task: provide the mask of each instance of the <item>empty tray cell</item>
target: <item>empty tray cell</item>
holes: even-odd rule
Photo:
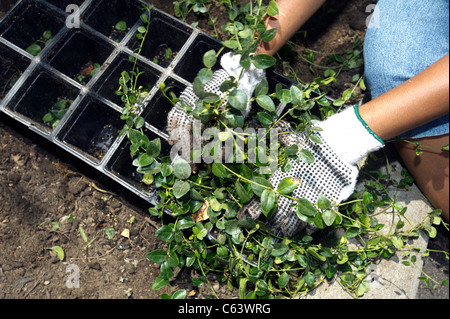
[[[152,187],[141,182],[143,174],[136,171],[136,167],[132,165],[133,161],[130,150],[130,143],[127,138],[125,138],[107,164],[106,169],[113,174],[118,177],[122,180],[136,188],[150,193],[153,188]],[[144,129],[144,133],[148,138],[151,141],[157,138],[160,138],[161,144],[161,152],[160,157],[170,156],[171,146],[163,139],[154,133]]]
[[[92,6],[87,9],[87,16],[84,20],[84,22],[95,29],[116,42],[120,42],[125,36],[130,29],[136,23],[143,12],[137,2],[133,0],[106,0],[102,1],[94,1]]]
[[[47,131],[53,130],[59,123],[77,97],[79,90],[63,80],[48,72],[39,68],[25,82],[10,103],[8,108],[17,113],[21,114]]]
[[[72,29],[60,42],[54,52],[50,53],[49,60],[50,65],[57,69],[72,79],[83,85],[87,85],[94,75],[98,72],[113,50],[112,46],[111,46],[99,39],[81,30]]]
[[[146,121],[148,123],[162,132],[167,133],[167,116],[173,106],[172,102],[159,90],[151,100],[148,104],[142,115]],[[170,99],[174,96],[179,97],[181,93],[185,88],[186,86],[179,82],[173,79],[169,78],[164,83],[167,90],[166,94]]]
[[[100,95],[120,106],[122,105],[121,96],[117,95],[116,92],[119,88],[119,82],[123,71],[127,71],[129,74],[134,69],[134,65],[135,58],[121,53],[108,67],[94,86],[94,90]],[[135,69],[135,73],[144,72],[143,74],[139,75],[136,87],[142,86],[142,92],[149,92],[157,82],[161,76],[160,72],[154,69],[138,60],[136,64],[137,68]]]
[[[215,50],[217,52],[222,48],[222,44],[220,42],[213,39],[202,34],[199,34],[181,60],[177,65],[175,69],[175,73],[189,82],[193,82],[198,73],[200,69],[204,68],[203,61],[203,55],[207,52],[211,50]],[[220,57],[230,50],[224,49],[221,54],[218,61],[220,61]],[[220,64],[219,62],[215,65],[214,70],[220,69]]]
[[[86,1],[84,0],[45,0],[48,2],[61,9],[65,11],[68,5],[73,4],[80,6]]]
[[[61,28],[65,24],[56,12],[33,1],[22,1],[14,10],[3,22],[0,31],[3,37],[14,44],[33,55],[38,55],[45,46]]]
[[[31,61],[27,58],[0,43],[0,103],[2,100],[14,85],[29,65]]]
[[[150,19],[149,32],[142,47],[141,55],[163,67],[168,67],[189,38],[192,32],[190,28],[181,23],[176,20],[154,10],[152,10]],[[143,41],[134,36],[129,45],[131,49],[136,50]]]
[[[116,111],[108,106],[93,98],[87,97],[72,115],[70,119],[58,135],[58,139],[80,151],[83,156],[85,155],[97,162],[100,162],[118,136],[119,132],[123,127],[123,122],[120,118],[120,114]]]

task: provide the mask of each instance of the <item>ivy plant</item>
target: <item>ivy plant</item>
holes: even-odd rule
[[[268,148],[259,147],[260,142],[270,145],[269,132],[281,118],[294,122],[296,131],[304,132],[313,143],[321,143],[314,123],[338,111],[323,95],[313,95],[311,85],[295,86],[287,89],[278,84],[274,92],[269,92],[268,80],[261,81],[250,100],[254,104],[249,120],[244,120],[241,112],[247,105],[248,97],[238,89],[238,78],[227,81],[220,87],[224,97],[205,91],[205,84],[213,77],[213,69],[221,52],[211,50],[204,54],[202,67],[192,84],[198,98],[194,109],[184,104],[185,111],[208,127],[218,128],[220,141],[236,146],[244,144],[245,148],[236,147],[244,161],[228,163],[216,161],[200,163],[194,170],[188,162],[178,156],[175,160],[161,152],[161,139],[150,139],[144,132],[145,121],[140,115],[142,102],[149,92],[138,84],[141,73],[134,62],[133,70],[124,70],[119,80],[117,93],[123,101],[122,118],[125,124],[120,134],[128,137],[133,165],[143,177],[141,182],[154,186],[159,202],[148,212],[162,221],[155,235],[165,243],[165,248],[148,252],[147,259],[160,265],[160,273],[152,285],[153,290],[168,288],[170,293],[162,293],[162,298],[185,298],[186,290],[170,292],[170,280],[175,278],[185,266],[194,269],[201,275],[193,280],[194,285],[207,285],[215,297],[220,298],[206,276],[212,273],[241,298],[302,297],[327,280],[336,279],[346,291],[358,298],[368,291],[366,279],[371,265],[400,251],[405,258],[404,265],[415,264],[411,253],[418,248],[408,247],[408,239],[419,237],[419,231],[426,231],[431,237],[436,235],[435,224],[443,223],[439,210],[434,210],[418,225],[409,230],[403,230],[405,225],[399,217],[393,227],[378,222],[376,210],[391,211],[394,216],[405,217],[406,209],[388,192],[388,186],[407,187],[414,181],[407,173],[401,181],[394,181],[391,176],[370,170],[362,174],[367,178],[363,188],[356,191],[346,202],[337,206],[321,195],[316,204],[303,198],[292,198],[292,192],[299,186],[295,178],[285,178],[275,189],[269,180],[270,174],[261,169],[275,162],[278,168],[289,172],[291,161],[314,162],[314,157],[300,145],[285,147],[278,144],[275,158],[271,156]],[[257,0],[232,14],[224,29],[229,35],[223,46],[242,54],[241,65],[246,69],[252,64],[257,68],[268,69],[276,62],[272,57],[253,54],[259,42],[272,40],[276,31],[265,29],[263,18],[279,13],[275,0],[266,5]],[[298,218],[319,228],[313,235],[302,231],[292,238],[284,238],[270,232],[265,222],[277,209],[277,200],[281,195],[293,200]],[[253,199],[259,200],[264,217],[257,220],[238,218],[238,210]],[[151,8],[144,5],[138,35],[142,46],[148,34]],[[173,104],[181,102],[164,83],[159,89]],[[213,149],[206,147],[209,139],[196,155],[218,156]],[[260,136],[244,130],[251,127],[267,128],[267,134]],[[248,161],[255,153],[264,154],[269,158],[268,162]],[[281,102],[287,105],[285,113],[277,117],[276,106]],[[352,248],[348,241],[354,238],[362,240],[362,247]],[[387,236],[380,231],[386,227],[393,229]],[[429,284],[433,280],[426,275],[423,280]],[[256,141],[254,148],[247,146]]]

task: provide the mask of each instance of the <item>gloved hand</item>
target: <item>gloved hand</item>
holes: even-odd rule
[[[299,184],[291,196],[298,199],[306,199],[313,203],[317,203],[319,196],[323,195],[334,204],[339,204],[348,198],[354,192],[359,172],[356,164],[368,154],[384,147],[384,143],[367,125],[362,119],[359,114],[358,106],[354,106],[332,116],[317,125],[323,130],[317,133],[321,140],[322,144],[317,144],[307,138],[304,133],[300,134],[294,133],[288,123],[281,121],[278,125],[280,143],[285,146],[298,145],[300,150],[305,149],[309,151],[314,155],[315,161],[309,164],[302,161],[291,161],[292,167],[290,171],[283,173],[280,168],[268,179],[276,190],[281,180],[287,177],[299,178]],[[291,237],[304,228],[310,234],[317,229],[316,225],[301,221],[296,214],[296,206],[294,201],[283,196],[278,196],[278,203],[276,212],[268,219],[267,223],[271,231],[276,235],[280,230],[286,237]],[[239,219],[250,217],[254,219],[260,218],[261,212],[259,200],[254,199],[239,211]]]
[[[256,87],[265,76],[265,71],[254,67],[253,65],[248,69],[243,69],[240,63],[241,55],[232,55],[232,53],[227,53],[221,59],[221,64],[222,68],[214,73],[212,79],[205,84],[204,88],[205,92],[217,94],[222,100],[226,94],[220,90],[221,86],[226,80],[239,79],[237,88],[245,92],[249,100],[251,99]],[[193,85],[189,85],[182,93],[179,98],[181,101],[176,104],[169,113],[167,119],[168,141],[170,145],[181,144],[180,148],[185,149],[190,149],[193,142],[190,139],[192,132],[194,118],[184,110],[183,106],[189,107],[191,111],[195,110],[198,98],[194,91]],[[242,111],[244,118],[251,112],[251,102],[248,102],[246,109]],[[228,103],[228,99],[225,99],[222,105],[222,107]],[[200,145],[202,141],[196,141],[196,145]],[[186,156],[183,156],[185,160],[190,161]]]

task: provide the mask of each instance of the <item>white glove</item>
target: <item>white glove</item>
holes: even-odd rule
[[[315,161],[309,164],[302,161],[291,161],[292,167],[286,174],[279,169],[268,179],[276,190],[278,185],[284,178],[289,177],[299,178],[299,184],[291,196],[298,199],[306,199],[312,203],[317,203],[319,196],[323,195],[334,204],[339,204],[348,198],[354,192],[359,172],[356,164],[368,154],[384,147],[384,143],[367,125],[359,115],[358,106],[355,106],[333,116],[317,125],[323,130],[317,133],[321,140],[322,144],[317,144],[306,138],[304,134],[295,134],[288,123],[281,121],[277,127],[280,132],[291,132],[279,134],[280,142],[285,146],[298,145],[300,149],[306,149],[314,155]],[[272,232],[276,234],[280,231],[286,236],[291,237],[304,228],[310,234],[317,229],[315,225],[303,222],[296,214],[296,206],[294,201],[283,196],[279,196],[277,210],[267,222]],[[257,220],[261,214],[260,202],[255,199],[239,211],[239,218],[250,217]]]
[[[240,63],[241,55],[232,55],[232,53],[227,53],[221,59],[221,65],[223,69],[214,72],[212,79],[205,84],[204,88],[205,92],[212,93],[219,95],[222,100],[226,93],[220,90],[221,85],[226,81],[232,78],[236,79],[240,76],[237,88],[245,92],[249,100],[252,98],[255,88],[265,76],[265,71],[256,68],[252,65],[250,69],[243,69]],[[183,147],[190,147],[190,145],[183,145],[183,139],[188,143],[193,143],[185,138],[191,135],[193,124],[193,116],[186,113],[183,108],[183,104],[194,110],[196,106],[195,103],[198,99],[197,95],[194,92],[193,85],[189,85],[182,93],[180,97],[181,102],[177,103],[168,114],[167,122],[168,122],[167,128],[169,137],[168,141],[172,145],[182,142]],[[246,108],[242,113],[245,118],[251,111],[251,103],[249,101]],[[227,104],[228,100],[226,98],[222,106]]]

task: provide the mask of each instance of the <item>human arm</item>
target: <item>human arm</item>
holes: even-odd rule
[[[274,17],[269,17],[266,21],[267,29],[277,28],[277,33],[274,39],[270,43],[262,42],[257,50],[257,54],[265,54],[272,55],[276,53],[280,48],[286,44],[289,40],[312,15],[327,1],[325,0],[276,0],[279,7],[279,14]]]
[[[414,77],[393,89],[373,100],[363,105],[359,109],[361,116],[370,128],[383,140],[388,140],[419,126],[423,125],[444,115],[449,113],[449,56],[448,54]]]

